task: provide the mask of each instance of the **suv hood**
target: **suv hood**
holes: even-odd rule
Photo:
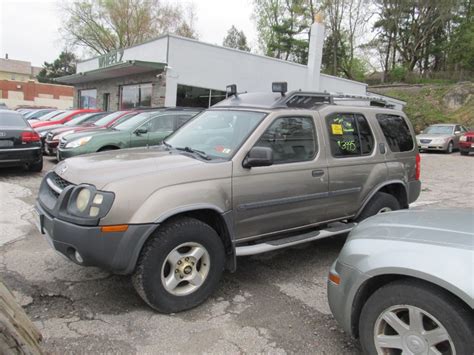
[[[474,249],[474,224],[472,218],[472,210],[453,209],[421,210],[399,211],[381,214],[375,216],[364,221],[351,232],[349,240],[364,239],[371,239],[398,240],[402,242],[410,242],[422,244],[444,245],[469,249]]]
[[[126,182],[132,189],[142,186],[139,181],[146,180],[152,175],[153,184],[155,188],[162,186],[175,185],[183,182],[226,177],[230,177],[231,169],[223,175],[219,173],[213,176],[216,171],[211,167],[223,165],[210,162],[204,162],[195,158],[190,155],[168,150],[160,145],[147,148],[139,148],[109,151],[69,158],[57,165],[55,172],[64,179],[74,184],[93,184],[96,188],[107,190],[107,188],[113,189],[112,185],[117,182]]]

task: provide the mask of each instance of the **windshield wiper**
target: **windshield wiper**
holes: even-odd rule
[[[167,143],[166,141],[162,141],[162,142],[166,147],[170,149],[173,148],[171,144]]]
[[[206,160],[211,160],[211,159],[205,152],[191,148],[187,146],[188,147],[181,148],[183,147],[176,147],[175,149],[186,152],[195,154]]]

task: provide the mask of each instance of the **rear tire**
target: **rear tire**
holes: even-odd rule
[[[143,248],[135,272],[132,277],[133,284],[137,292],[150,307],[162,313],[173,313],[183,311],[197,306],[202,303],[215,291],[224,269],[225,263],[225,253],[222,241],[216,231],[208,225],[196,219],[185,217],[164,224],[152,235]]]
[[[43,158],[40,159],[42,160],[36,163],[33,163],[28,165],[27,169],[32,172],[41,172],[43,168]]]
[[[469,151],[460,150],[460,154],[465,156],[468,155],[469,155]]]
[[[467,306],[450,294],[434,285],[417,280],[400,280],[388,284],[375,291],[363,306],[358,324],[360,340],[364,354],[374,355],[378,352],[386,354],[397,354],[403,351],[395,346],[405,347],[404,352],[411,353],[418,348],[434,346],[442,354],[451,354],[449,347],[454,347],[456,354],[474,354],[474,342],[472,342],[472,329],[474,329],[474,318]],[[439,336],[427,336],[431,330],[438,332]],[[412,321],[417,319],[422,321],[419,323]],[[381,337],[385,337],[383,344]]]
[[[365,207],[361,214],[354,221],[359,222],[377,214],[382,213],[388,212],[400,209],[400,205],[397,199],[393,195],[383,192],[377,192],[374,196],[368,203]]]

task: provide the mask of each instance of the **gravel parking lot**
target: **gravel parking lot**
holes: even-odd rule
[[[4,281],[14,293],[43,334],[45,350],[54,354],[103,352],[114,353],[233,353],[248,352],[340,354],[360,353],[357,343],[345,335],[332,318],[326,299],[326,277],[329,267],[336,257],[344,242],[344,238],[332,238],[285,250],[252,257],[243,257],[238,260],[239,268],[235,274],[225,274],[218,290],[208,302],[194,310],[170,316],[158,314],[149,309],[136,294],[127,277],[115,276],[94,268],[83,268],[75,265],[53,252],[46,241],[36,230],[32,221],[32,209],[42,175],[24,172],[20,169],[0,169],[0,271]],[[456,153],[451,155],[437,154],[422,154],[422,195],[412,208],[474,208],[474,156],[465,157]],[[54,167],[54,160],[46,157],[45,171]]]

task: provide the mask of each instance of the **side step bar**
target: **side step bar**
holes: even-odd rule
[[[327,228],[308,232],[299,235],[268,241],[261,243],[252,245],[238,246],[236,248],[236,256],[246,256],[258,254],[281,249],[300,244],[337,235],[350,232],[357,223],[344,223],[339,222],[330,224]]]

